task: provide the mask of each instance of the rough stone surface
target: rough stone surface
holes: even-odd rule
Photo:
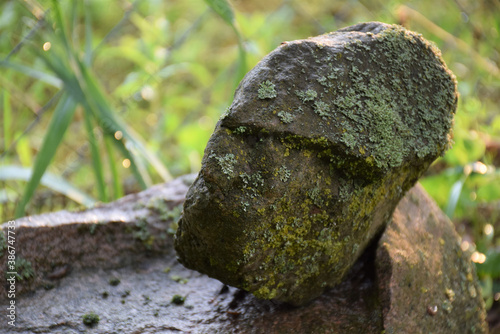
[[[377,277],[383,312],[385,334],[398,333],[482,333],[486,331],[483,325],[485,318],[484,305],[476,278],[474,267],[471,263],[469,253],[464,253],[460,247],[460,242],[452,223],[428,196],[420,185],[416,185],[400,202],[393,215],[392,220],[379,241],[376,255]]]
[[[166,186],[158,185],[140,193],[127,196],[113,203],[82,212],[71,212],[63,211],[18,219],[15,224],[16,270],[22,280],[16,284],[17,293],[22,293],[44,286],[52,286],[55,280],[68,274],[72,271],[89,268],[102,268],[111,269],[121,267],[144,260],[148,255],[163,255],[172,256],[172,236],[175,232],[187,189],[194,179],[194,175],[187,175]],[[0,262],[2,270],[7,267],[6,263],[8,255],[0,237]],[[0,298],[6,297],[6,289],[0,289]]]
[[[36,269],[34,277],[16,283],[16,287],[23,290],[16,297],[17,316],[16,327],[6,326],[8,298],[0,297],[0,333],[7,333],[288,333],[361,333],[368,334],[395,333],[487,333],[484,318],[484,308],[472,263],[460,250],[453,226],[419,186],[413,188],[398,205],[391,222],[379,241],[374,240],[340,284],[324,293],[306,306],[295,308],[283,303],[260,300],[242,290],[225,286],[218,281],[184,267],[177,262],[174,251],[171,218],[187,192],[185,179],[158,186],[96,209],[75,213],[60,212],[24,219],[20,233],[22,240],[17,249]],[[138,240],[129,240],[135,251],[122,253],[110,251],[110,247],[123,248],[111,240],[127,240],[138,216],[147,221],[146,229],[158,236],[167,235],[158,251],[153,253]],[[73,269],[38,285],[33,283],[36,277],[44,276],[36,263],[44,263],[51,252],[60,253],[59,262],[72,264]],[[82,231],[88,231],[95,223],[91,216],[98,217],[100,224],[94,234],[82,233],[79,238],[66,241],[54,237],[67,231],[68,226],[81,226]],[[92,312],[99,316],[99,323],[91,328],[83,324],[83,316]],[[85,242],[92,242],[93,250],[85,249],[89,254],[76,255]],[[184,303],[175,305],[172,301],[176,295],[185,297]],[[428,314],[428,306],[437,306],[435,315]],[[147,203],[164,203],[168,211]],[[31,249],[36,244],[39,252],[27,252],[22,249]],[[6,257],[0,257],[0,265],[5,268]],[[120,224],[116,224],[117,212],[121,212]],[[68,252],[68,241],[76,250]],[[88,261],[95,254],[100,260]]]
[[[372,239],[383,230],[399,200],[424,172],[432,161],[448,148],[457,98],[455,79],[441,59],[439,51],[420,36],[401,27],[372,22],[354,26],[310,39],[285,43],[267,56],[244,78],[236,92],[232,105],[218,123],[205,151],[200,174],[188,193],[176,240],[176,249],[181,263],[233,286],[239,287],[261,298],[288,302],[295,305],[307,303],[326,289],[339,283]]]

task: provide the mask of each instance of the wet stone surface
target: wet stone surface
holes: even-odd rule
[[[258,299],[242,290],[226,286],[216,280],[184,268],[172,258],[168,261],[156,258],[118,269],[99,269],[73,272],[49,290],[42,288],[17,300],[18,316],[16,327],[1,327],[0,333],[21,333],[166,333],[308,333],[311,329],[321,334],[336,331],[348,333],[350,329],[366,328],[365,333],[380,333],[382,328],[381,309],[377,306],[376,289],[373,279],[374,266],[361,261],[355,269],[356,279],[340,285],[338,289],[325,294],[307,308],[294,309],[286,305]],[[99,322],[93,326],[84,325],[83,316],[94,313],[99,317]],[[5,306],[1,303],[0,315],[5,319]],[[112,279],[119,279],[119,284],[111,285]],[[371,271],[362,271],[365,266],[371,266]],[[335,324],[329,323],[334,316],[337,320]]]
[[[19,253],[32,268],[32,276],[16,283],[16,327],[6,325],[8,300],[5,286],[1,289],[0,304],[0,333],[142,333],[256,333],[362,333],[366,334],[399,333],[487,333],[484,308],[475,272],[469,254],[462,253],[452,224],[418,185],[412,188],[398,205],[385,232],[368,247],[341,283],[304,306],[292,307],[286,303],[258,299],[250,293],[228,286],[179,264],[174,253],[169,212],[175,213],[175,208],[186,194],[187,188],[184,181],[179,179],[95,209],[75,213],[59,212],[23,219],[23,227],[18,229]],[[162,247],[153,240],[150,248],[143,247],[142,242],[127,238],[139,215],[148,221],[144,229],[157,236]],[[46,276],[45,264],[51,251],[59,255],[60,266],[71,265],[72,270],[60,275]],[[75,252],[66,252],[68,240],[51,237],[66,233],[70,225],[85,232],[70,242]],[[171,208],[158,215],[158,206],[151,206],[147,214],[143,205],[132,206],[131,202],[146,203],[164,203]],[[110,252],[110,248],[122,249],[121,242],[129,242],[133,252]],[[100,225],[93,235],[88,230],[95,224],[89,217],[99,217]],[[88,237],[96,238],[91,252],[84,244],[93,242]],[[0,256],[0,266],[6,269],[6,256]],[[121,211],[120,224],[116,224],[117,211]],[[31,251],[31,244],[38,245],[37,252]],[[91,255],[98,257],[95,261],[87,261]]]
[[[302,305],[312,300],[328,288],[339,284],[370,242],[384,229],[399,201],[434,160],[449,147],[452,123],[457,101],[456,81],[441,58],[439,51],[420,36],[401,27],[372,22],[350,27],[328,34],[304,40],[283,43],[247,74],[236,91],[233,103],[218,123],[206,149],[201,171],[188,192],[175,244],[179,259],[185,266],[250,292],[259,298]]]

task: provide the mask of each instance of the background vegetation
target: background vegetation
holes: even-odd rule
[[[461,95],[456,118],[454,148],[431,167],[422,184],[454,222],[463,238],[462,247],[476,262],[492,324],[500,320],[495,314],[500,296],[500,163],[500,0],[431,0],[408,1],[356,0],[328,1],[270,0],[232,0],[233,10],[223,0],[87,0],[83,1],[3,0],[0,6],[0,222],[22,215],[92,205],[98,201],[109,201],[179,175],[198,172],[204,147],[219,117],[230,104],[236,84],[259,60],[282,42],[320,34],[362,21],[375,20],[401,24],[420,33],[438,45],[448,66],[457,76]]]

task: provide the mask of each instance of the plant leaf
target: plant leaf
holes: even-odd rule
[[[66,94],[64,94],[57,105],[40,149],[34,163],[33,172],[29,181],[24,190],[24,193],[16,208],[15,215],[16,218],[24,215],[26,205],[30,200],[39,184],[41,179],[54,156],[61,141],[73,117],[76,107],[76,102]]]
[[[92,30],[91,13],[89,1],[84,1],[83,4],[84,8],[85,24],[85,43],[84,64],[87,66],[91,66],[93,57],[92,40]]]
[[[87,95],[92,98],[88,98],[89,103],[95,103],[96,116],[99,121],[101,126],[106,133],[113,136],[116,131],[121,131],[124,138],[128,140],[146,159],[155,169],[156,172],[162,177],[164,181],[168,181],[172,179],[171,175],[164,165],[142,142],[139,135],[131,128],[126,125],[111,109],[96,81],[84,65],[80,62],[79,64],[85,86],[83,89],[88,91]],[[131,160],[131,166],[134,171],[135,160],[131,154],[128,154],[127,158]],[[144,173],[140,173],[137,175],[142,175],[142,184],[146,185],[144,179],[148,177]],[[115,140],[115,144],[123,145],[118,143],[122,141]],[[123,148],[127,149],[125,146]]]
[[[116,160],[113,155],[113,148],[112,141],[115,139],[105,135],[104,140],[105,144],[108,154],[108,158],[112,177],[113,185],[113,195],[115,199],[123,197],[123,187],[121,183],[121,180],[119,176]]]
[[[466,180],[468,175],[463,175],[459,180],[454,183],[450,191],[450,193],[447,206],[445,212],[446,214],[450,219],[453,218],[457,204],[461,194],[463,186]]]
[[[71,59],[73,55],[71,49],[69,41],[68,36],[64,22],[62,18],[61,10],[60,9],[58,0],[53,0],[52,3],[52,8],[54,12],[55,24],[58,29],[55,30],[56,34],[59,38],[59,40],[63,45],[67,55],[69,59]]]
[[[233,30],[237,36],[238,40],[238,63],[235,78],[235,82],[234,87],[236,88],[241,80],[243,78],[247,71],[246,51],[244,45],[242,36],[240,32],[236,23],[233,8],[227,0],[205,0],[209,7],[215,11]]]
[[[71,184],[61,177],[46,171],[40,181],[41,184],[57,192],[62,194],[80,204],[88,208],[94,206],[96,202],[96,200]],[[29,181],[32,176],[32,169],[13,165],[6,166],[0,166],[0,181],[11,181],[13,180]]]
[[[477,270],[478,268],[478,273],[484,275],[490,275],[494,278],[499,278],[500,276],[500,252],[493,250],[495,249],[490,249],[486,254],[486,260],[484,263],[480,264],[476,264]]]
[[[11,69],[24,74],[30,77],[41,81],[53,86],[57,88],[62,88],[62,82],[59,78],[38,70],[19,64],[15,63],[11,61],[7,61],[3,60],[5,61],[0,61],[0,67]]]
[[[235,77],[235,81],[234,88],[236,89],[239,84],[247,72],[247,67],[246,52],[243,44],[241,38],[239,38],[238,49],[238,59],[237,72]]]
[[[88,136],[88,140],[90,147],[91,156],[94,172],[96,179],[99,198],[101,201],[106,202],[108,201],[108,197],[106,193],[106,187],[104,179],[103,165],[101,159],[98,144],[95,136],[91,118],[92,114],[89,112],[84,112],[84,116],[85,124]]]
[[[226,0],[205,0],[205,1],[211,9],[215,11],[225,22],[234,28],[234,21],[235,23],[234,17],[234,13],[232,7],[228,1]]]

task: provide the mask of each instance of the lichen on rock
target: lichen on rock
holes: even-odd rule
[[[326,289],[339,283],[372,239],[383,230],[398,202],[434,160],[451,145],[451,130],[457,101],[456,80],[442,60],[439,51],[422,37],[399,26],[370,22],[349,27],[326,35],[282,44],[250,71],[239,85],[232,105],[218,124],[207,146],[200,173],[188,193],[176,237],[176,249],[181,263],[226,283],[250,291],[259,298],[280,300],[296,305],[308,302]]]

